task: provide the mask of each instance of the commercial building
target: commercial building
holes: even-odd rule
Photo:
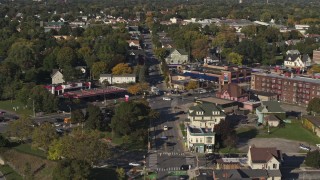
[[[277,93],[277,100],[292,104],[307,105],[312,98],[316,97],[320,97],[320,81],[316,79],[308,78],[299,76],[283,74],[263,73],[252,73],[251,82],[251,89],[253,90],[266,92]]]
[[[190,125],[188,126],[187,127],[187,146],[189,150],[198,153],[212,153],[213,151],[213,147],[215,143],[215,133],[212,129],[196,127],[191,125]]]
[[[131,83],[135,83],[136,81],[136,76],[133,74],[116,75],[108,74],[101,74],[99,80],[100,83],[103,83],[105,81],[109,83],[110,84],[116,84]]]

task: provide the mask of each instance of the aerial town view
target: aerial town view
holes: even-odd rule
[[[320,0],[0,0],[0,180],[190,180],[250,179],[255,180],[320,180]]]

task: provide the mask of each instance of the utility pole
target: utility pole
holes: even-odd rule
[[[33,117],[36,117],[35,110],[35,102],[33,98]]]

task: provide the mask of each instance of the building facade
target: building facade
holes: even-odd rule
[[[215,125],[219,124],[221,122],[220,121],[224,120],[226,116],[225,113],[220,110],[215,104],[203,102],[204,103],[200,103],[194,106],[189,108],[188,114],[188,118],[190,121],[190,125],[201,128],[213,129]]]
[[[302,77],[298,76],[290,75],[286,76],[286,75],[271,74],[263,73],[253,73],[251,79],[251,88],[252,90],[268,92],[275,93],[277,94],[277,99],[284,102],[293,104],[306,105],[308,104],[310,100],[316,97],[320,98],[320,81],[316,79]]]
[[[187,146],[190,151],[198,153],[212,153],[213,151],[214,146],[215,142],[215,134],[212,129],[198,128],[200,127],[190,126],[187,126]]]
[[[105,81],[109,83],[110,84],[118,84],[131,83],[135,83],[136,81],[136,76],[133,74],[116,75],[108,74],[101,74],[99,80],[99,81],[101,84]]]

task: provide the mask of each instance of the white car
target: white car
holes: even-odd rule
[[[164,125],[163,130],[166,131],[168,130],[168,126]]]
[[[170,101],[171,101],[171,98],[169,97],[163,97],[163,100]]]
[[[130,161],[129,166],[135,166],[136,167],[141,166],[141,164],[137,162],[131,162]]]

